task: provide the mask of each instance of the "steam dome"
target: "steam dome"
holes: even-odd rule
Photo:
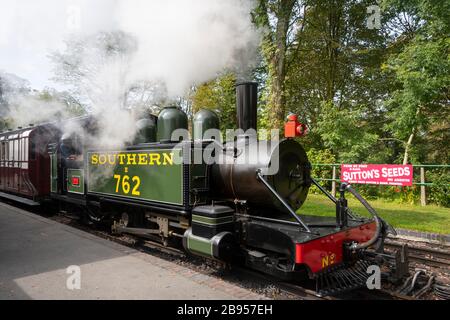
[[[186,113],[177,107],[173,106],[171,107],[167,107],[162,110],[159,115],[158,120],[157,137],[160,142],[168,142],[172,141],[172,134],[175,130],[180,129],[188,129],[188,119]]]
[[[210,129],[219,129],[220,123],[218,115],[214,111],[203,109],[195,114],[193,121],[193,132],[194,140],[202,140],[206,131]]]

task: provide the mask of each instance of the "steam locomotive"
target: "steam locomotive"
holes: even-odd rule
[[[0,133],[0,197],[24,203],[31,206],[51,206],[80,213],[96,223],[109,222],[113,232],[129,234],[161,242],[165,245],[179,245],[192,254],[230,263],[242,264],[253,269],[290,281],[308,278],[315,279],[317,292],[321,294],[333,294],[365,285],[368,276],[367,267],[374,264],[388,266],[386,274],[392,280],[400,280],[408,271],[407,255],[404,249],[391,255],[384,252],[383,245],[387,232],[395,232],[350,185],[342,184],[339,189],[340,197],[336,198],[319,185],[311,176],[311,167],[305,151],[296,138],[302,135],[305,128],[294,115],[289,115],[285,130],[285,139],[266,141],[257,139],[257,83],[237,83],[237,119],[240,132],[233,141],[222,143],[217,134],[208,136],[205,132],[217,132],[220,123],[216,113],[206,110],[199,111],[193,118],[193,139],[173,133],[180,129],[188,130],[188,118],[183,111],[175,107],[164,108],[158,116],[147,116],[137,122],[138,134],[134,143],[120,150],[107,150],[89,146],[90,141],[81,135],[65,133],[60,124],[50,123]],[[336,217],[327,218],[297,213],[306,199],[311,184],[316,185],[336,206]],[[66,125],[80,128],[80,132],[96,132],[96,120],[88,116],[64,121]],[[355,214],[348,207],[345,196],[349,191],[365,206],[372,217],[365,218]]]

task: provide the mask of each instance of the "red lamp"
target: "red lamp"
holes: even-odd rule
[[[290,114],[287,118],[287,121],[285,125],[285,137],[287,138],[291,138],[300,137],[306,135],[308,130],[306,124],[303,124],[298,121],[298,116],[294,114]]]

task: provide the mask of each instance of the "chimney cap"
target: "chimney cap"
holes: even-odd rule
[[[254,85],[258,86],[258,82],[254,81],[238,81],[240,82],[236,82],[236,86],[245,85]]]

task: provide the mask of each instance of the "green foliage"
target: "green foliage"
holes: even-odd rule
[[[330,150],[326,149],[322,150],[312,148],[307,151],[308,158],[311,164],[332,164],[336,163],[336,159]],[[332,176],[332,168],[328,166],[312,166],[311,176],[316,179],[330,179]],[[332,188],[331,187],[331,181],[320,181],[321,185],[328,189]],[[309,189],[314,193],[321,193],[316,186],[313,186]]]
[[[221,124],[221,129],[224,133],[226,129],[232,129],[236,128],[236,106],[235,108],[236,94],[235,90],[236,78],[234,74],[225,74],[212,81],[199,86],[195,91],[191,97],[193,106],[192,108],[194,113],[202,109],[209,109],[215,111],[219,115]]]
[[[53,89],[45,89],[39,92],[36,92],[36,101],[40,101],[49,104],[54,103],[58,106],[62,106],[52,115],[52,119],[46,119],[47,121],[59,118],[67,118],[81,116],[86,114],[86,107],[69,93],[65,91],[59,92]]]
[[[346,163],[356,163],[364,161],[372,151],[372,147],[376,142],[379,137],[375,134],[368,132],[366,122],[359,110],[339,110],[333,103],[328,103],[322,108],[323,113],[320,115],[316,131],[320,133],[321,137],[324,142],[325,147],[330,148],[338,157],[339,161]]]
[[[386,129],[392,132],[392,136],[404,142],[405,154],[408,148],[412,147],[413,161],[426,161],[428,153],[426,149],[420,149],[420,136],[427,136],[436,126],[449,128],[448,120],[450,116],[449,100],[450,74],[450,41],[449,36],[450,18],[449,14],[450,6],[448,2],[425,0],[419,0],[401,1],[394,0],[385,2],[385,6],[393,8],[407,15],[414,16],[419,22],[416,30],[408,34],[406,44],[403,44],[401,51],[392,55],[388,61],[387,70],[395,75],[395,86],[399,88],[394,90],[387,100],[387,105],[390,111],[389,117],[391,121],[386,125]],[[404,160],[407,160],[407,153]]]
[[[447,168],[447,170],[439,170],[435,172],[430,173],[427,178],[433,181],[433,185],[429,189],[429,193],[428,200],[435,204],[440,205],[446,207],[450,207],[450,175]]]
[[[263,31],[263,37],[260,49],[267,75],[266,88],[268,93],[267,98],[267,102],[268,108],[265,109],[265,116],[267,120],[265,124],[269,128],[278,129],[282,129],[286,113],[286,94],[285,89],[289,64],[289,53],[293,48],[291,38],[302,29],[296,28],[297,22],[303,19],[306,6],[306,1],[286,0],[258,0],[256,7],[252,14],[254,23]]]
[[[321,164],[332,164],[336,163],[336,159],[335,157],[329,149],[319,150],[312,148],[307,152],[307,153],[309,161],[312,163]],[[316,172],[316,169],[313,169],[313,172]]]
[[[439,39],[435,42],[430,42],[419,37],[399,55],[391,61],[391,67],[396,72],[398,81],[402,82],[402,89],[395,91],[390,101],[395,107],[392,114],[394,120],[391,125],[396,135],[400,138],[405,139],[411,131],[411,128],[422,127],[428,127],[430,120],[426,115],[432,115],[435,111],[447,113],[449,111],[444,108],[447,91],[450,85],[450,60],[448,54],[450,47],[450,40]]]
[[[300,118],[310,126],[311,130],[305,141],[314,148],[329,148],[340,160],[348,162],[368,161],[389,162],[392,155],[392,147],[383,138],[383,128],[378,124],[386,122],[382,107],[382,101],[390,90],[390,74],[380,72],[381,65],[389,51],[388,46],[390,38],[385,29],[367,29],[367,7],[373,5],[373,1],[357,1],[334,0],[332,1],[309,1],[304,20],[300,21],[301,31],[296,34],[293,50],[289,51],[289,65],[286,82],[286,98],[287,110],[299,114]]]
[[[8,129],[8,128],[10,125],[9,121],[7,120],[9,119],[0,118],[0,132],[4,131],[4,130]]]

